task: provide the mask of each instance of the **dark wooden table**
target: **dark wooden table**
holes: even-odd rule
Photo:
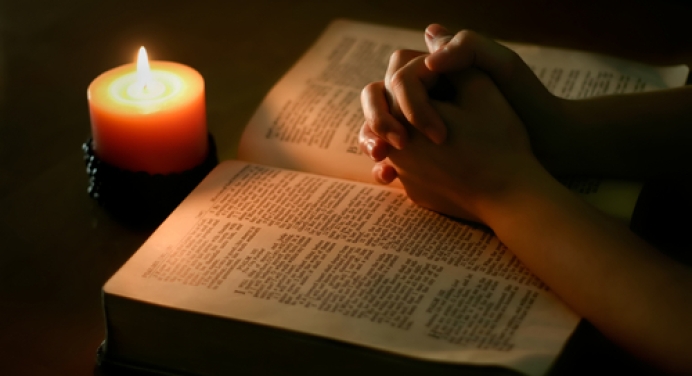
[[[546,1],[529,0],[439,1],[352,0],[336,1],[270,1],[154,0],[150,1],[32,0],[1,0],[0,11],[0,375],[99,375],[103,372],[95,367],[95,350],[105,335],[99,291],[105,281],[139,246],[152,230],[135,228],[114,219],[86,194],[87,180],[80,145],[90,136],[86,96],[87,84],[101,72],[133,60],[137,47],[145,45],[153,58],[183,62],[198,69],[206,79],[208,124],[217,141],[220,159],[233,158],[240,131],[266,92],[308,47],[333,18],[344,17],[423,30],[428,23],[440,22],[452,29],[471,28],[505,40],[593,50],[654,63],[692,63],[691,2],[679,1],[622,2]],[[559,373],[581,374],[603,360],[606,370],[639,370],[640,363],[619,350],[588,325],[582,326],[555,369]]]

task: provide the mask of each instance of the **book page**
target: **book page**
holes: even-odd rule
[[[501,365],[529,374],[543,374],[549,368],[580,320],[535,277],[488,230],[458,222],[412,204],[402,190],[228,160],[215,169],[154,233],[134,256],[105,284],[104,292],[169,307],[302,332],[420,359],[482,365]]]
[[[390,56],[396,50],[405,48],[425,50],[424,35],[420,32],[341,20],[333,22],[317,41],[270,91],[247,125],[239,145],[238,158],[246,161],[359,181],[375,183],[370,173],[373,162],[361,152],[358,143],[358,134],[364,120],[360,102],[360,93],[368,83],[383,79]]]
[[[360,151],[357,138],[359,130],[364,120],[360,103],[360,92],[366,84],[383,79],[390,55],[396,50],[404,48],[426,51],[423,31],[403,29],[344,20],[335,20],[305,54],[270,91],[247,125],[240,142],[238,158],[252,162],[365,182],[375,182],[370,172],[373,162]],[[592,53],[510,43],[505,43],[522,57],[554,95],[572,99],[578,99],[601,95],[653,90],[684,85],[688,72],[687,66],[655,67]],[[626,217],[629,209],[625,208],[622,215]]]
[[[681,86],[685,85],[689,71],[689,67],[682,65],[667,67],[654,67],[640,63],[594,53],[511,43],[502,43],[517,52],[551,93],[557,96],[569,99],[581,99],[603,95],[623,94],[657,90]]]
[[[578,193],[588,202],[606,214],[621,221],[626,224],[629,224],[633,216],[635,207],[639,196],[643,187],[643,183],[634,181],[610,179],[590,178],[566,178],[559,181],[571,190]]]

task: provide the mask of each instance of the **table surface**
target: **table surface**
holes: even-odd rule
[[[86,194],[87,180],[80,146],[90,135],[85,88],[99,73],[132,60],[138,47],[145,44],[152,58],[183,62],[198,69],[206,79],[208,123],[218,145],[220,159],[233,158],[240,131],[268,90],[311,44],[331,20],[341,17],[423,30],[428,23],[439,22],[454,30],[470,28],[504,40],[592,50],[657,64],[692,63],[692,28],[689,23],[692,3],[681,1],[634,2],[606,1],[597,2],[569,1],[554,2],[533,0],[437,1],[388,1],[366,0],[322,1],[259,1],[241,2],[161,0],[146,1],[36,0],[3,0],[0,7],[0,375],[99,375],[103,372],[95,367],[95,350],[105,335],[99,288],[150,234],[151,229],[136,228],[114,219]],[[556,369],[556,373],[577,374],[603,361],[607,370],[639,369],[639,361],[627,356],[585,323]]]

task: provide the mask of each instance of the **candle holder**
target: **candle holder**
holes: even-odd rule
[[[208,134],[208,152],[204,161],[194,168],[180,173],[162,174],[150,174],[142,171],[134,172],[122,169],[105,162],[97,156],[93,148],[93,141],[90,137],[82,146],[87,173],[89,177],[88,194],[115,217],[132,225],[148,227],[160,224],[202,180],[218,163],[217,151],[213,136]]]

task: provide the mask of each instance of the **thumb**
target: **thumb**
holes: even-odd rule
[[[433,53],[439,49],[443,47],[453,38],[453,34],[450,33],[447,29],[442,26],[438,24],[431,24],[426,28],[425,33],[425,41],[427,46],[430,53]]]

